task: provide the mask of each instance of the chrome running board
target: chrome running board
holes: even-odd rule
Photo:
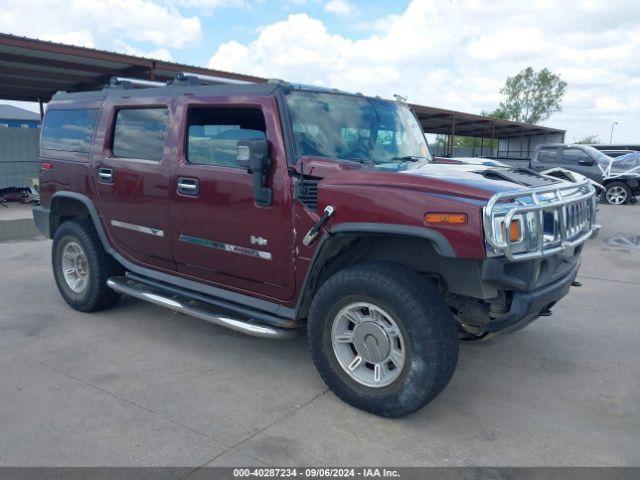
[[[198,318],[219,326],[225,327],[238,332],[253,336],[265,338],[285,339],[294,338],[297,334],[296,329],[280,328],[262,324],[253,323],[249,320],[234,318],[222,313],[212,311],[205,305],[184,297],[177,295],[170,296],[141,283],[131,281],[124,277],[112,277],[107,280],[107,286],[116,291],[192,317]]]

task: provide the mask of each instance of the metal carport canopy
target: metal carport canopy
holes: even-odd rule
[[[133,56],[88,48],[67,45],[6,34],[0,34],[0,99],[47,103],[56,91],[64,90],[68,92],[95,90],[108,83],[111,77],[118,76],[160,81],[170,80],[177,73],[185,71],[204,75],[221,77],[227,79],[262,83],[268,80],[265,78]],[[493,138],[540,135],[552,133],[564,133],[563,130],[490,118],[472,114],[413,104],[413,108],[426,133],[438,133],[453,136],[469,136]]]
[[[33,101],[48,102],[57,91],[64,90],[68,92],[95,90],[108,83],[111,77],[118,76],[159,81],[166,81],[172,79],[176,73],[188,71],[194,73],[252,82],[267,82],[264,78],[132,56],[87,48],[66,45],[5,34],[0,34],[0,98],[8,100]]]
[[[542,135],[556,133],[565,134],[564,130],[494,118],[473,114],[420,105],[410,104],[426,133],[474,137],[497,138]]]

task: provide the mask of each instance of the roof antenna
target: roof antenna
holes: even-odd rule
[[[398,94],[393,94],[393,95],[397,102],[402,103],[406,103],[408,99],[408,97],[406,96],[402,96]]]

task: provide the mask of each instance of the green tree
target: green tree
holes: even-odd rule
[[[560,76],[545,68],[539,71],[534,71],[532,67],[528,67],[513,77],[508,77],[504,86],[500,91],[504,98],[499,107],[491,116],[527,123],[537,123],[548,118],[552,113],[561,111],[561,101],[567,87],[567,83],[561,80]]]
[[[481,111],[481,115],[492,118],[509,120],[509,118],[507,114],[504,110],[499,107],[500,108],[498,108],[491,112]]]
[[[577,144],[595,144],[599,143],[599,140],[597,135],[589,135],[580,140],[575,142]]]

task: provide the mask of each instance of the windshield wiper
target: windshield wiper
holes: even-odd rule
[[[426,157],[408,155],[407,156],[393,157],[392,156],[392,160],[397,160],[406,161],[417,162],[427,160]]]
[[[343,159],[346,160],[361,163],[361,164],[372,163],[378,165],[385,163],[371,158],[347,158]]]

